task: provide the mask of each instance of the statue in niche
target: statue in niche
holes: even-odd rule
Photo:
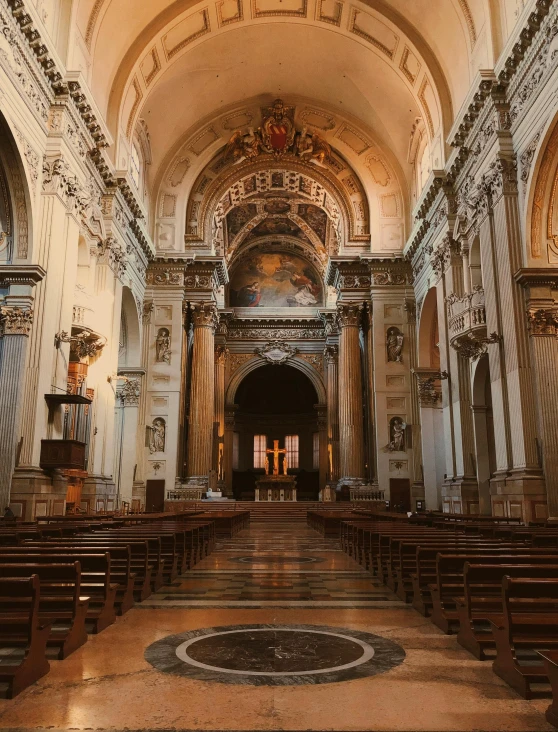
[[[390,327],[387,332],[386,338],[387,356],[388,362],[402,363],[402,353],[404,337],[400,330],[395,327]]]
[[[405,440],[406,421],[399,417],[393,417],[390,421],[390,441],[388,445],[388,449],[393,452],[402,451],[406,451]]]
[[[151,430],[151,439],[149,448],[151,453],[160,452],[164,452],[165,448],[166,432],[166,427],[165,420],[161,418],[156,418],[153,422]]]
[[[166,328],[160,328],[157,334],[156,341],[156,361],[169,364],[171,355],[170,346],[170,331]]]

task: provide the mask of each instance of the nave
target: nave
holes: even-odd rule
[[[524,701],[491,671],[491,663],[477,661],[450,636],[445,635],[342,551],[338,539],[326,538],[299,522],[255,522],[232,538],[218,539],[214,552],[135,607],[64,660],[51,662],[51,672],[12,701],[0,701],[0,728],[12,730],[163,730],[552,730],[543,716],[549,699]]]

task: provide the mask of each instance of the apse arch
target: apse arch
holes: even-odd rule
[[[268,361],[258,356],[255,356],[243,364],[235,371],[230,380],[226,391],[225,400],[225,407],[232,408],[235,404],[235,399],[239,386],[248,374],[263,366],[269,365]],[[286,365],[290,366],[300,371],[306,375],[313,385],[318,397],[317,406],[325,406],[327,400],[325,384],[322,377],[319,373],[313,366],[303,359],[296,356],[286,360]]]

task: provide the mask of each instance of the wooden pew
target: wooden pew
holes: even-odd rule
[[[516,563],[480,564],[464,563],[464,596],[455,598],[456,602],[459,626],[457,642],[480,660],[487,659],[486,650],[495,648],[495,643],[490,624],[490,620],[498,620],[503,614],[502,597],[502,581],[505,576],[524,578],[558,578],[558,556],[552,555],[545,557],[529,558],[530,563],[522,563],[518,560],[510,560]]]
[[[110,554],[106,552],[91,553],[86,551],[72,550],[66,555],[47,550],[43,552],[39,549],[32,553],[27,548],[15,548],[11,551],[6,551],[3,546],[0,555],[0,561],[4,563],[52,563],[57,556],[63,560],[65,556],[79,561],[81,566],[81,588],[84,594],[90,598],[86,616],[86,623],[89,631],[96,634],[115,622],[116,616],[115,603],[118,584],[111,581],[111,569]]]
[[[558,728],[558,651],[546,650],[537,652],[539,656],[543,659],[544,667],[550,683],[552,691],[553,700],[547,709],[545,715],[548,722]]]
[[[501,550],[484,550],[482,552],[462,550],[458,553],[438,553],[436,563],[436,583],[429,585],[432,601],[432,612],[431,619],[444,633],[449,634],[457,631],[459,623],[456,598],[464,595],[464,565],[466,561],[476,564],[493,564],[497,563],[510,564],[531,564],[536,563],[537,550],[524,549],[515,551],[506,549],[504,554]],[[558,564],[558,553],[555,558]]]
[[[93,545],[79,547],[81,553],[93,553],[100,550],[109,552],[111,561],[111,582],[117,584],[115,607],[118,615],[122,615],[134,605],[134,588],[136,575],[131,568],[131,550],[127,544],[109,546],[107,542],[97,546]],[[39,551],[57,556],[71,557],[75,556],[78,545],[71,542],[67,543],[63,540],[56,539],[49,542],[27,542],[23,545],[29,548],[29,551]],[[90,574],[94,570],[87,571],[87,567],[84,567],[83,582],[97,581],[97,576]]]
[[[39,614],[41,622],[52,625],[47,646],[57,649],[57,658],[60,660],[65,658],[87,641],[87,633],[85,624],[89,598],[81,595],[81,569],[79,561],[64,563],[0,563],[0,578],[26,578],[36,574],[39,578],[40,590]]]
[[[46,674],[51,669],[46,654],[46,648],[51,629],[50,624],[43,622],[39,616],[40,590],[40,580],[36,574],[26,578],[9,579],[5,578],[0,579],[0,651],[9,652],[16,648],[17,655],[0,653],[0,682],[7,685],[6,696],[11,699]]]
[[[502,596],[503,614],[500,618],[491,620],[492,629],[496,645],[496,658],[493,663],[493,671],[526,699],[542,695],[538,689],[533,688],[533,684],[549,684],[549,678],[543,664],[534,663],[537,651],[558,650],[558,579],[535,579],[513,578],[506,576],[502,582]]]

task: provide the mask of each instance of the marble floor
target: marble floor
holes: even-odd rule
[[[464,730],[488,732],[499,730],[552,730],[543,717],[548,700],[524,701],[491,671],[490,662],[479,662],[458,646],[454,637],[443,635],[435,626],[403,603],[342,552],[334,540],[325,540],[304,525],[256,524],[233,539],[220,541],[215,551],[192,570],[132,610],[65,660],[52,662],[50,673],[12,701],[0,700],[0,729],[22,732],[29,730],[324,730]]]

